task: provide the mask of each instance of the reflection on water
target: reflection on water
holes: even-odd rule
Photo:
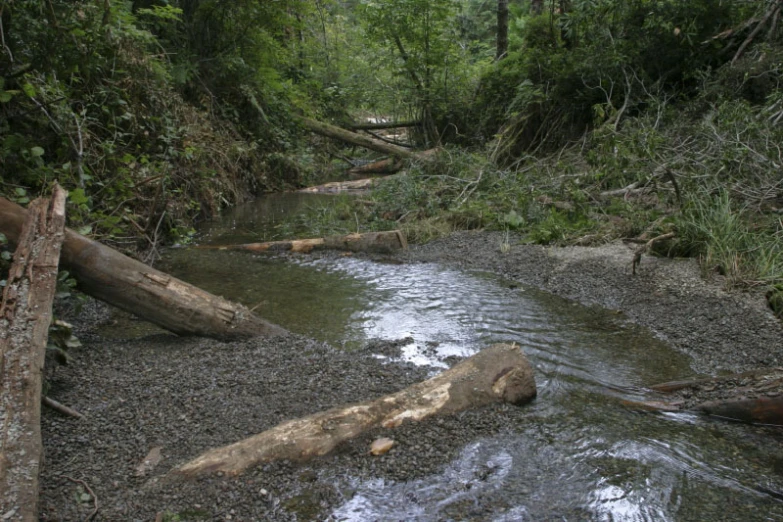
[[[688,414],[642,415],[621,407],[620,400],[640,397],[647,385],[691,376],[687,359],[615,313],[581,306],[531,289],[520,288],[490,274],[459,271],[434,265],[390,265],[349,257],[317,260],[304,256],[293,259],[263,257],[226,251],[179,250],[168,253],[164,269],[208,290],[256,308],[266,318],[289,329],[350,349],[364,345],[368,339],[413,339],[403,350],[403,359],[438,367],[450,356],[470,354],[494,341],[519,343],[535,366],[540,398],[523,410],[527,422],[497,436],[475,441],[438,474],[407,482],[367,481],[338,476],[327,479],[357,492],[330,516],[333,521],[448,520],[540,521],[545,520],[655,521],[668,520],[783,520],[782,450],[778,430],[716,421]],[[263,236],[270,212],[244,210],[211,228],[209,242],[233,242],[238,230],[255,232],[254,241]],[[272,209],[305,204],[300,195]]]

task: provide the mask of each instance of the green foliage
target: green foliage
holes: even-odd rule
[[[778,230],[755,226],[747,210],[735,207],[727,191],[723,190],[711,197],[701,197],[693,200],[676,222],[681,248],[684,254],[701,256],[703,260],[703,267],[708,271],[716,270],[727,278],[731,285],[766,284],[783,280],[783,248],[780,239],[783,234],[783,223],[778,223]]]
[[[508,58],[489,71],[482,79],[482,88],[473,107],[475,126],[471,133],[484,139],[500,134],[500,145],[495,156],[505,162],[524,152],[543,147],[550,150],[582,135],[587,128],[608,122],[616,125],[622,117],[646,109],[652,98],[669,92],[681,97],[695,96],[701,87],[700,74],[727,61],[724,41],[709,39],[743,19],[748,9],[736,3],[705,0],[694,2],[635,0],[630,2],[615,0],[573,0],[566,12],[557,14],[548,13],[535,17],[520,13],[512,25],[516,32],[511,38],[512,46]]]

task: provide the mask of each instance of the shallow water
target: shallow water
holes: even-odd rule
[[[349,350],[364,346],[369,339],[397,340],[407,338],[398,357],[378,354],[392,363],[399,359],[432,366],[434,371],[446,366],[449,356],[470,354],[493,342],[518,342],[535,366],[539,398],[525,409],[526,422],[493,437],[472,442],[439,474],[407,482],[363,481],[344,476],[320,477],[355,493],[331,515],[331,520],[494,520],[498,521],[581,520],[632,521],[691,520],[783,520],[783,452],[778,429],[734,424],[687,414],[642,414],[623,407],[621,400],[644,398],[646,385],[693,376],[687,358],[614,312],[589,308],[479,272],[465,272],[430,264],[398,265],[347,257],[325,259],[265,257],[236,252],[184,249],[169,251],[162,268],[212,292],[256,308],[260,315],[287,328]],[[329,198],[287,194],[245,206],[205,230],[204,242],[216,244],[276,239],[276,225],[304,205],[329,205]]]

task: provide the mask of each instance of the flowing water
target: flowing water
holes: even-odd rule
[[[583,306],[480,272],[466,272],[431,264],[387,264],[349,257],[323,259],[263,257],[239,252],[185,249],[168,252],[164,268],[196,285],[255,308],[264,317],[294,331],[352,350],[373,339],[400,340],[400,354],[377,354],[393,365],[396,359],[443,368],[448,357],[468,355],[493,342],[515,342],[522,346],[535,368],[539,397],[525,408],[526,422],[492,437],[474,441],[438,474],[404,483],[337,476],[327,478],[356,492],[329,519],[334,520],[486,520],[509,521],[573,520],[640,521],[691,520],[783,520],[783,449],[778,428],[741,425],[687,414],[652,414],[635,412],[622,406],[621,400],[644,398],[646,385],[693,376],[687,358],[613,312]],[[217,244],[277,239],[278,223],[305,206],[329,206],[332,196],[282,195],[245,206],[204,230],[204,242]],[[472,506],[482,506],[482,515],[472,515]]]

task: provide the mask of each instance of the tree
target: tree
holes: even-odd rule
[[[508,0],[498,0],[497,15],[497,45],[496,60],[500,60],[504,58],[508,51],[508,35],[509,13]]]

